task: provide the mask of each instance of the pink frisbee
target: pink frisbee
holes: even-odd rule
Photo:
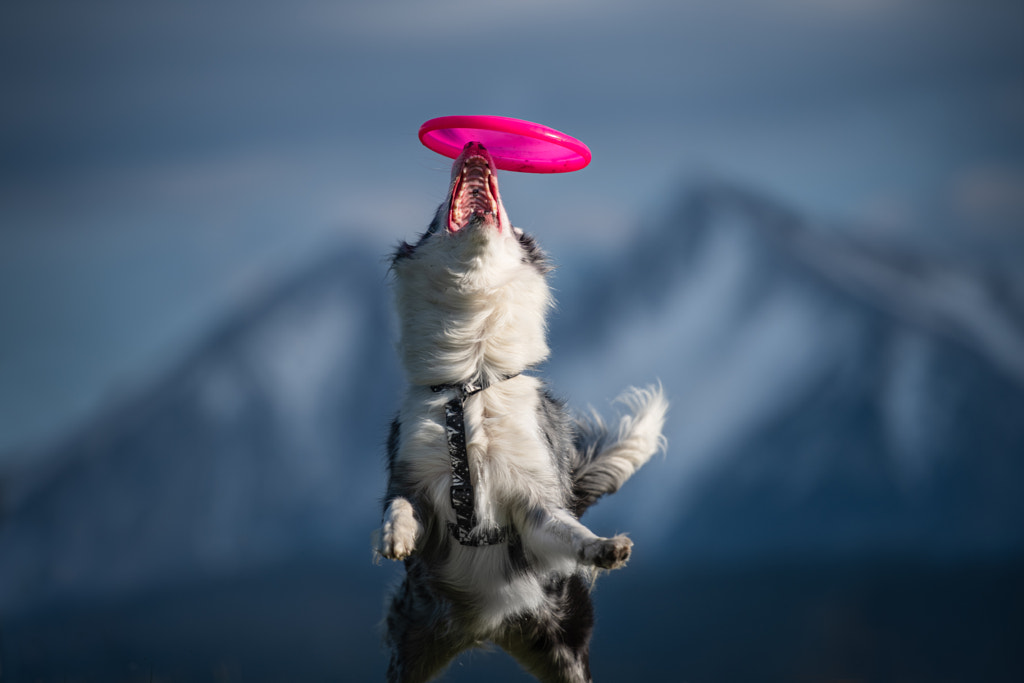
[[[428,120],[419,129],[419,140],[432,151],[453,159],[458,157],[466,143],[474,141],[483,144],[491,155],[496,167],[502,170],[536,173],[555,173],[576,171],[588,165],[591,159],[590,149],[577,139],[559,131],[540,124],[508,117],[479,115],[475,116],[446,116]]]

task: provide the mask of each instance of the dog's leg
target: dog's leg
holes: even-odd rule
[[[532,512],[517,525],[526,545],[532,553],[541,558],[561,559],[571,557],[587,565],[605,569],[616,569],[625,565],[631,553],[632,541],[623,534],[610,538],[599,537],[566,511],[558,510],[554,512],[535,507]]]
[[[386,641],[390,649],[390,657],[387,675],[387,683],[424,683],[432,679],[466,646],[452,637],[447,621],[448,615],[443,602],[427,587],[413,565],[401,586],[393,593],[386,621],[387,630]]]
[[[393,560],[403,560],[414,552],[417,539],[422,535],[423,527],[416,518],[412,504],[406,498],[397,497],[392,500],[384,514],[384,519],[380,535],[378,550],[381,556]]]
[[[543,683],[592,683],[589,665],[589,645],[594,623],[593,608],[587,584],[580,576],[573,576],[548,589],[550,611],[511,622],[497,643],[519,661],[521,665]]]

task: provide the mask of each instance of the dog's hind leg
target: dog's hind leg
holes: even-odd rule
[[[521,665],[543,683],[593,683],[589,666],[589,646],[594,624],[594,614],[588,585],[584,579],[577,575],[561,581],[547,589],[551,609],[539,614],[533,614],[511,620],[507,626],[502,637],[494,641],[518,660]]]
[[[387,683],[424,683],[435,677],[465,646],[451,635],[445,624],[445,607],[415,575],[410,574],[392,596],[386,620],[386,642],[390,649],[390,656],[387,674]]]

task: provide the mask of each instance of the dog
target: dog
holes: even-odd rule
[[[403,241],[392,255],[391,266],[399,329],[398,350],[408,381],[398,416],[392,424],[387,445],[388,482],[375,550],[382,558],[405,561],[405,578],[392,594],[386,612],[386,643],[391,653],[387,676],[390,683],[414,683],[432,680],[463,650],[493,643],[510,653],[524,668],[544,683],[590,682],[589,645],[594,619],[590,591],[598,570],[620,569],[630,557],[632,542],[624,535],[598,537],[578,519],[600,497],[614,492],[664,445],[662,429],[668,404],[659,385],[627,391],[621,398],[627,409],[613,429],[595,415],[575,417],[530,370],[549,356],[545,322],[554,302],[546,278],[552,266],[533,238],[511,224],[500,197],[494,160],[483,144],[470,142],[454,162],[448,195],[415,245]]]

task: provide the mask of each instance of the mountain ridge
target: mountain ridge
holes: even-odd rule
[[[574,399],[615,395],[627,385],[662,378],[672,400],[668,455],[654,460],[614,497],[588,513],[588,523],[600,534],[627,527],[651,560],[737,559],[753,555],[878,552],[901,542],[921,553],[1011,553],[1024,549],[1024,391],[1011,366],[985,346],[987,338],[1015,340],[1014,299],[987,317],[963,318],[960,307],[938,318],[938,331],[966,319],[968,332],[953,342],[924,321],[904,317],[833,282],[832,271],[811,265],[860,262],[869,255],[812,229],[793,212],[740,189],[699,187],[637,237],[634,254],[656,254],[656,262],[638,262],[635,257],[613,255],[608,264],[596,264],[559,292],[562,304],[551,324],[552,358],[544,367],[554,389]],[[310,551],[330,556],[367,552],[384,484],[382,446],[402,382],[393,350],[385,259],[361,245],[327,255],[288,278],[219,325],[168,372],[81,430],[51,455],[55,464],[41,479],[26,476],[8,489],[8,517],[0,527],[0,605],[9,610],[85,594],[102,596],[158,585],[174,577],[242,572]],[[993,336],[984,328],[994,317],[1008,322]],[[875,261],[914,263],[881,251]],[[977,443],[985,457],[968,457]]]

